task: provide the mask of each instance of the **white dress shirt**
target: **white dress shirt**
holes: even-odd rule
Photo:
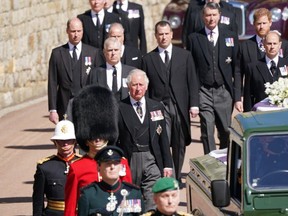
[[[97,19],[96,21],[97,17],[96,19],[96,14],[98,14],[99,22],[100,20],[100,25],[102,25],[104,18],[105,12],[103,8],[102,10],[97,13],[95,11],[91,10],[91,16],[94,24],[96,27]]]
[[[130,101],[133,108],[138,117],[142,124],[144,122],[144,118],[146,113],[146,101],[145,97],[142,97],[140,101],[138,102],[140,102],[143,114],[143,116],[141,119],[137,112],[136,107],[137,109],[137,105],[135,103],[139,101],[137,101],[130,96]]]
[[[165,62],[165,50],[167,50],[169,58],[169,60],[171,60],[172,54],[172,44],[171,44],[165,49],[163,48],[158,46],[159,53],[161,58],[163,62],[164,64]]]
[[[77,58],[79,61],[79,57],[81,53],[82,49],[82,42],[80,41],[76,46],[76,52]],[[73,55],[74,45],[69,42],[68,41],[69,48],[69,52],[71,57],[73,58]]]
[[[267,55],[265,56],[266,64],[267,66],[271,75],[273,76],[273,74],[272,74],[270,69],[271,67],[271,61],[274,61],[276,66],[277,67],[279,60],[279,56],[278,54],[275,58],[274,56],[274,59],[269,59],[271,58],[267,57]]]
[[[107,84],[110,90],[112,90],[113,74],[114,69],[112,65],[111,65],[106,62],[106,70],[107,80]],[[122,82],[121,84],[122,70],[122,66],[121,62],[120,62],[116,64],[115,67],[117,71],[117,91],[121,88]]]
[[[211,30],[213,33],[214,45],[214,46],[216,45],[219,35],[219,30],[217,25],[213,30],[207,29],[209,28],[205,27],[205,31],[208,39],[210,41]]]

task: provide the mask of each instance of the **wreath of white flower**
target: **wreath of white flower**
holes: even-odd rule
[[[276,105],[279,107],[283,107],[288,108],[288,79],[286,78],[280,78],[272,84],[268,82],[266,83],[265,84],[265,92],[268,96],[269,102],[274,105]]]

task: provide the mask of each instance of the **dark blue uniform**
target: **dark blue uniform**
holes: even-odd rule
[[[41,160],[37,164],[37,168],[36,172],[34,176],[33,195],[33,216],[40,216],[44,215],[55,216],[63,216],[64,212],[64,192],[66,180],[66,176],[69,170],[69,164],[74,161],[81,157],[76,155],[72,156],[69,161],[66,162],[56,155],[52,155]],[[44,201],[45,195],[48,202],[45,208]]]

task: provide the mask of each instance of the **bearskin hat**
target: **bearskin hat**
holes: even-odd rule
[[[77,141],[81,148],[82,149],[87,152],[89,149],[86,143],[87,140],[102,139],[107,140],[109,145],[114,145],[117,140],[118,136],[118,127],[117,123],[118,119],[118,105],[116,99],[114,95],[109,89],[102,87],[91,85],[82,89],[79,94],[74,98],[73,103],[72,111],[73,121],[75,128],[75,132]]]

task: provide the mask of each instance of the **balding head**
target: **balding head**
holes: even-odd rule
[[[269,57],[271,59],[275,58],[278,54],[282,44],[281,40],[281,36],[279,32],[277,31],[270,31],[266,36],[264,39],[264,45],[266,52],[267,57]]]
[[[111,24],[111,25],[109,29],[108,36],[111,37],[115,38],[122,44],[124,44],[124,29],[122,25],[123,24],[118,23],[115,23]]]
[[[80,19],[75,17],[76,18],[72,18],[67,21],[66,33],[67,33],[69,41],[71,44],[76,45],[82,40],[83,34],[83,27],[82,23]]]

